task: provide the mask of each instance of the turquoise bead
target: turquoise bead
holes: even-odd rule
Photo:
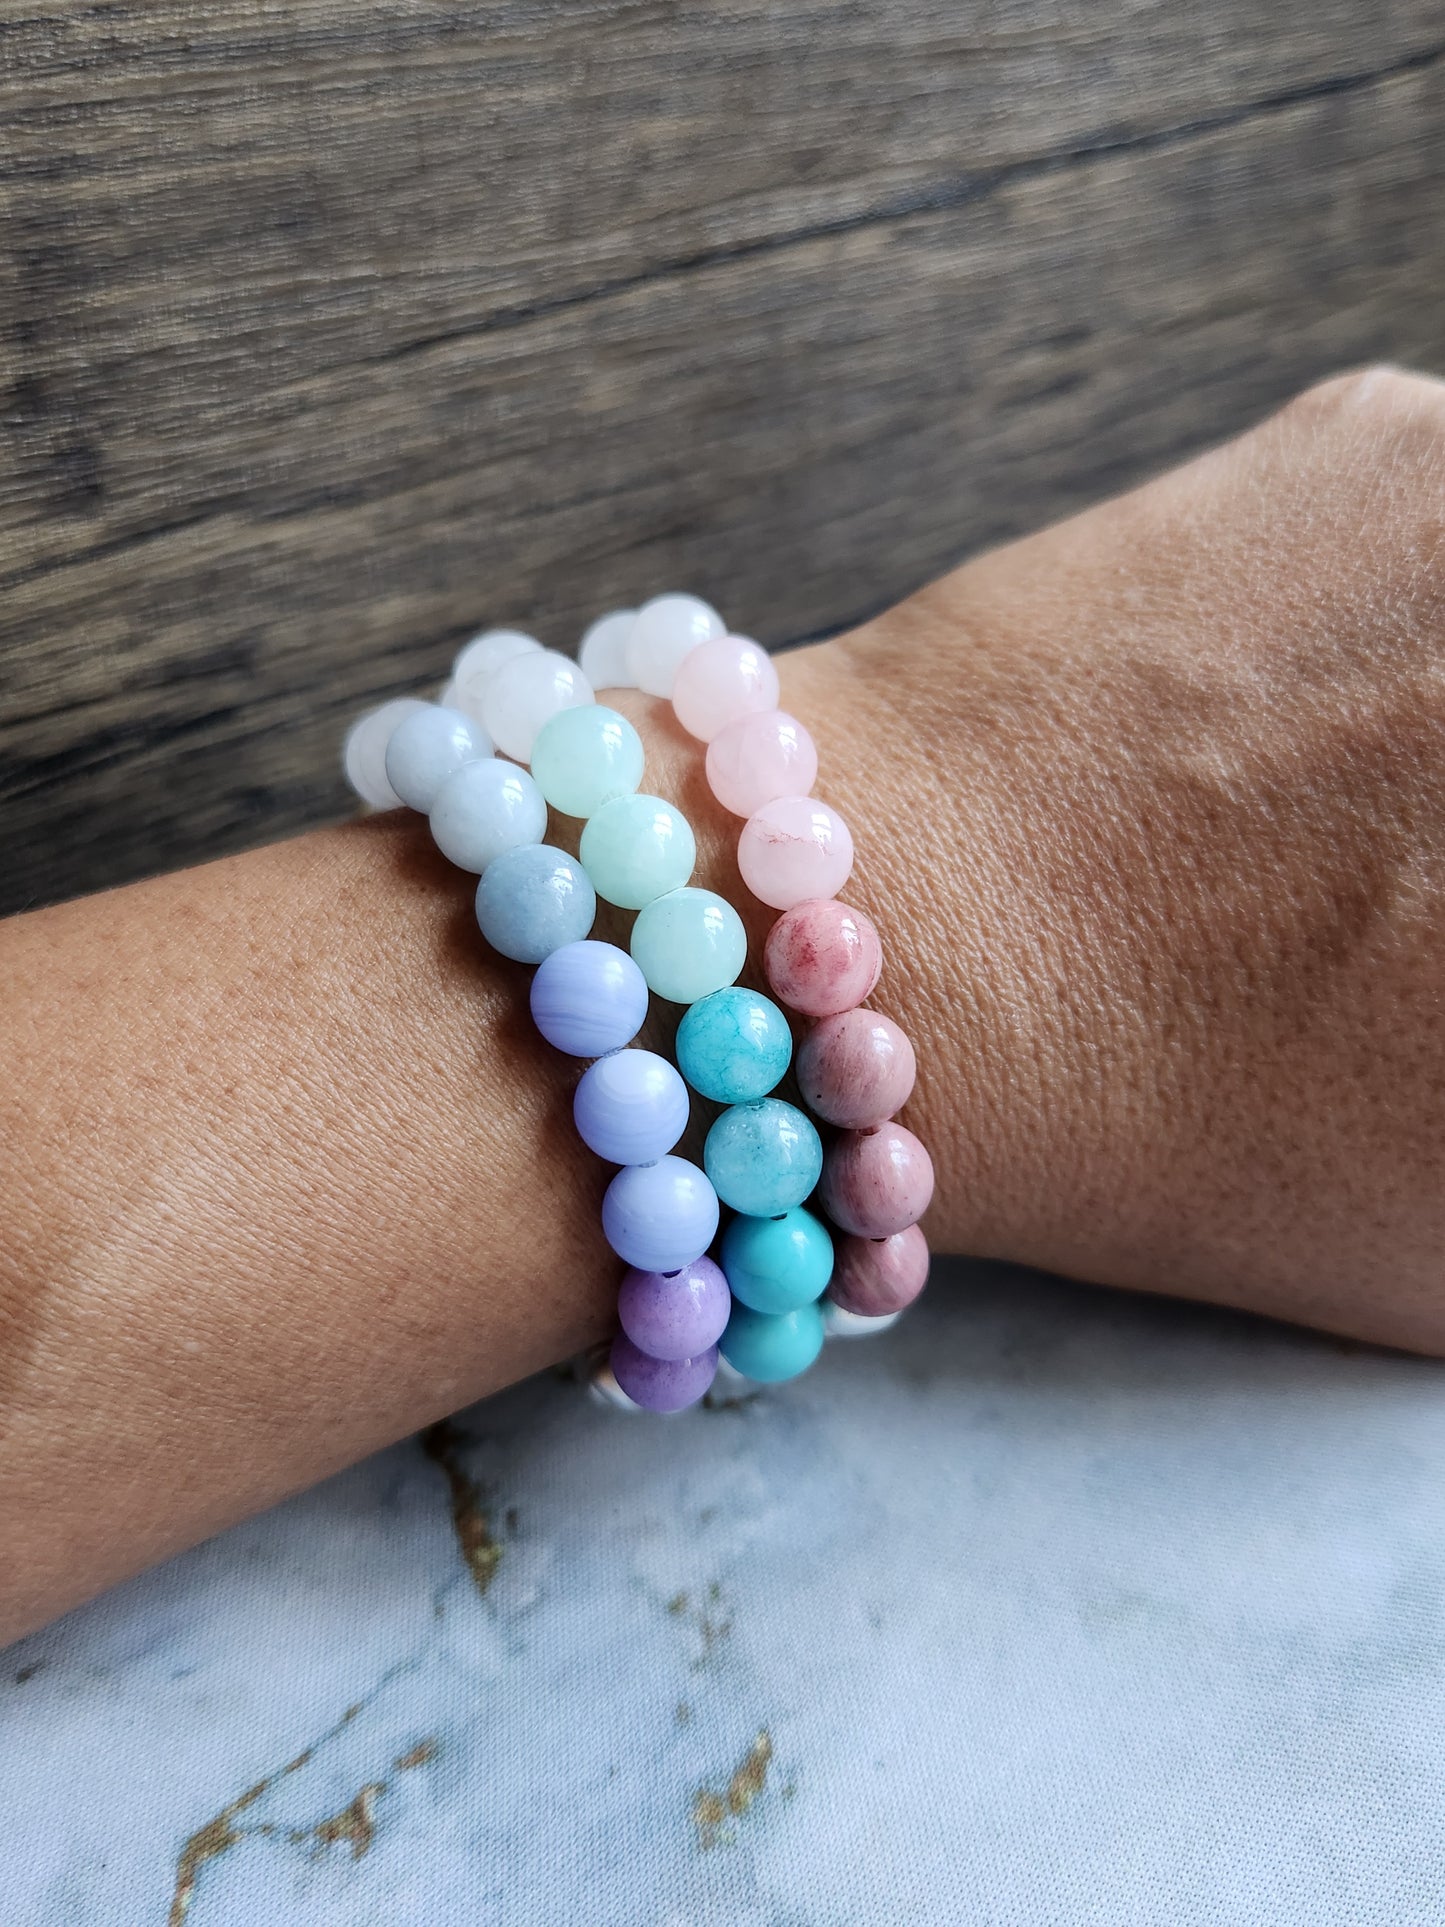
[[[606,804],[637,791],[643,776],[644,752],[641,739],[631,722],[614,710],[593,704],[559,710],[540,728],[532,748],[531,773],[547,802],[562,814],[588,819]]]
[[[661,798],[645,795],[622,795],[603,805],[588,821],[581,836],[579,856],[598,894],[619,907],[639,910],[687,883],[694,866],[696,850],[692,829],[679,811]]]
[[[811,1121],[794,1106],[772,1097],[729,1108],[713,1122],[704,1144],[704,1167],[721,1200],[734,1210],[757,1219],[771,1219],[801,1204],[817,1186],[824,1161],[820,1136]]]
[[[676,1037],[676,1060],[686,1080],[704,1097],[726,1104],[746,1103],[768,1095],[787,1072],[793,1051],[790,1025],[779,1006],[757,992],[734,986],[722,989],[692,1005],[681,1020]]]
[[[778,1218],[736,1217],[728,1226],[721,1243],[720,1262],[735,1298],[758,1313],[778,1314],[815,1302],[825,1291],[832,1277],[834,1258],[832,1239],[825,1225],[814,1215],[798,1206]]]
[[[688,886],[652,901],[638,915],[631,934],[630,949],[653,993],[669,1001],[687,1005],[735,982],[746,959],[746,934],[740,918],[731,905],[712,892]]]
[[[747,1378],[762,1383],[777,1383],[797,1376],[813,1364],[822,1348],[825,1334],[822,1313],[816,1303],[778,1314],[760,1313],[735,1302],[718,1349],[733,1368]]]

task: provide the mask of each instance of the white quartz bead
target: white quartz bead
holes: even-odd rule
[[[695,646],[725,634],[725,625],[715,609],[699,598],[684,594],[667,594],[652,599],[641,607],[627,642],[627,661],[632,683],[654,696],[670,696],[679,664]]]
[[[605,1352],[589,1373],[589,1393],[595,1403],[614,1409],[638,1414],[642,1409],[622,1390],[613,1373],[608,1355]]]
[[[576,662],[558,652],[542,651],[520,654],[504,664],[487,685],[482,700],[483,721],[499,748],[522,763],[530,759],[533,742],[542,725],[562,709],[591,704],[594,700],[592,686]]]
[[[890,1329],[900,1318],[901,1310],[880,1316],[866,1317],[850,1311],[834,1303],[825,1296],[821,1304],[825,1336],[829,1338],[850,1338],[877,1335]]]
[[[627,661],[627,644],[638,613],[633,609],[623,609],[604,615],[591,624],[582,637],[578,652],[579,663],[594,690],[635,686]]]
[[[418,811],[429,812],[444,781],[465,763],[492,755],[493,743],[482,725],[458,710],[424,703],[403,718],[393,731],[388,744],[385,763],[387,779],[400,800]]]
[[[547,805],[538,786],[527,771],[510,762],[490,757],[466,763],[443,783],[429,816],[433,838],[443,855],[463,869],[480,875],[493,859],[512,847],[543,842],[547,823]]]
[[[452,665],[452,682],[458,689],[484,685],[507,662],[524,653],[541,652],[542,644],[526,633],[507,629],[496,629],[482,632],[467,643],[458,654]]]
[[[347,781],[362,801],[376,809],[390,809],[401,806],[401,800],[387,779],[385,764],[387,747],[392,733],[399,723],[413,711],[426,706],[417,698],[400,698],[388,701],[362,715],[348,731],[343,748],[343,768]]]

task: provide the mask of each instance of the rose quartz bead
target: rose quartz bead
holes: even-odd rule
[[[807,730],[792,716],[777,709],[742,715],[726,725],[710,742],[706,754],[706,774],[713,793],[725,809],[738,816],[750,817],[766,803],[782,796],[807,796],[816,780],[818,767],[816,748]]]
[[[784,910],[809,899],[826,899],[835,896],[851,872],[854,854],[851,834],[842,818],[827,805],[807,796],[786,796],[763,805],[745,824],[738,843],[738,866],[745,884],[762,903]]]
[[[820,1192],[828,1214],[841,1230],[869,1239],[886,1238],[911,1226],[923,1215],[932,1197],[934,1178],[930,1156],[920,1141],[904,1127],[891,1123],[874,1130],[846,1133],[830,1147],[825,1159]]]
[[[798,1084],[805,1102],[814,1114],[828,1123],[851,1129],[866,1129],[887,1121],[905,1104],[914,1086],[917,1062],[910,1040],[895,1022],[880,1013],[864,1009],[852,1009],[822,1020],[805,1039],[797,1055]]]
[[[881,943],[875,927],[864,915],[833,899],[810,899],[785,912],[774,924],[765,945],[765,970],[773,991],[784,1004],[806,1015],[823,1018],[853,1009],[870,995],[878,981],[882,963]],[[871,1122],[892,1114],[892,1106]]]
[[[929,1269],[929,1250],[923,1234],[916,1224],[883,1239],[851,1237],[838,1241],[834,1269],[827,1296],[846,1311],[868,1318],[885,1317],[903,1310],[917,1298],[926,1283]]]
[[[750,639],[729,635],[699,644],[681,661],[673,686],[672,701],[677,721],[694,737],[708,744],[729,723],[754,712],[776,712],[780,688],[777,671],[766,651]]]

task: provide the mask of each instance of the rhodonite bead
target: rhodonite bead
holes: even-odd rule
[[[538,1031],[555,1047],[579,1058],[596,1058],[629,1045],[642,1026],[647,1013],[648,989],[641,971],[632,958],[614,945],[587,938],[558,948],[541,962],[530,984],[530,1006]]]
[[[521,654],[542,652],[542,644],[527,633],[505,629],[495,629],[482,632],[465,644],[453,661],[451,678],[453,686],[476,700],[482,689],[505,664]]]
[[[724,1104],[744,1103],[767,1096],[786,1073],[792,1054],[792,1034],[785,1015],[771,1000],[751,990],[735,986],[719,990],[693,1004],[683,1015],[676,1034],[676,1060],[685,1078],[702,1096]]]
[[[816,1187],[822,1167],[822,1146],[815,1126],[796,1107],[775,1098],[767,1098],[729,1108],[718,1117],[709,1130],[704,1147],[704,1167],[721,1201],[736,1211],[758,1219],[771,1219],[801,1204]]]
[[[746,932],[735,909],[715,893],[689,886],[658,898],[639,911],[630,938],[630,950],[654,993],[670,1002],[689,1004],[735,982],[746,958]]]
[[[463,765],[442,784],[430,812],[430,828],[437,847],[454,865],[479,874],[506,849],[541,842],[546,833],[547,807],[538,786],[523,768],[489,756]]]
[[[739,838],[737,860],[745,884],[761,902],[784,911],[806,900],[833,898],[852,872],[853,842],[845,821],[828,806],[810,797],[788,796],[764,804],[745,824]]]
[[[575,661],[555,651],[526,651],[507,660],[487,682],[481,698],[481,716],[500,750],[519,761],[528,762],[538,733],[545,722],[561,710],[592,703],[593,689]]]
[[[492,741],[483,726],[458,710],[423,703],[403,717],[391,734],[385,754],[385,776],[396,795],[411,808],[429,813],[444,782],[467,762],[492,756]]]
[[[846,1132],[831,1146],[825,1158],[821,1193],[824,1205],[835,1223],[843,1230],[868,1239],[883,1239],[912,1226],[925,1212],[932,1196],[934,1178],[930,1156],[920,1141],[904,1127],[890,1123],[876,1129]]]
[[[824,1323],[818,1304],[809,1304],[778,1314],[760,1313],[736,1302],[718,1349],[732,1367],[746,1378],[761,1383],[778,1383],[797,1376],[814,1364],[824,1344]]]
[[[483,934],[495,950],[517,961],[537,965],[559,948],[587,937],[597,909],[595,893],[581,865],[563,852],[548,845],[532,844],[505,851],[491,862],[479,881],[476,898],[476,915]]]
[[[709,1389],[717,1368],[717,1348],[711,1345],[698,1355],[671,1360],[655,1358],[640,1350],[624,1332],[613,1341],[609,1361],[616,1384],[638,1408],[656,1413],[673,1413],[696,1403]]]
[[[591,1150],[608,1162],[624,1165],[653,1163],[673,1149],[686,1127],[690,1108],[687,1089],[677,1070],[659,1055],[642,1049],[623,1049],[611,1053],[591,1065],[584,1073],[574,1093],[574,1120],[580,1136]]]
[[[624,1167],[611,1181],[603,1198],[602,1217],[604,1233],[612,1249],[628,1264],[642,1271],[669,1272],[691,1264],[706,1252],[717,1231],[719,1212],[717,1197],[705,1174],[694,1164],[670,1154],[649,1165]]]
[[[619,1320],[625,1333],[638,1348],[654,1359],[681,1359],[702,1353],[715,1345],[726,1325],[732,1303],[725,1276],[717,1264],[707,1257],[701,1257],[671,1274],[628,1270],[620,1287],[618,1303]]]
[[[776,710],[780,688],[777,671],[765,649],[750,639],[729,635],[715,638],[692,649],[678,667],[672,691],[672,703],[677,720],[689,734],[708,744],[725,726],[743,715]]]
[[[734,1298],[758,1312],[777,1313],[815,1302],[828,1287],[834,1266],[833,1242],[825,1225],[809,1211],[797,1206],[777,1218],[735,1217],[728,1225],[721,1244],[720,1262]]]
[[[764,966],[770,985],[783,1004],[815,1018],[831,1017],[862,1003],[875,988],[882,969],[882,947],[876,928],[865,915],[834,899],[809,899],[790,908],[775,922],[766,940]]]
[[[347,733],[343,749],[343,768],[347,781],[363,802],[376,809],[398,808],[402,801],[387,779],[385,767],[386,752],[391,735],[405,717],[426,705],[416,698],[398,698],[384,703],[361,716]]]
[[[610,612],[594,621],[583,634],[578,651],[579,664],[594,690],[634,686],[627,663],[627,643],[638,612],[632,608]]]
[[[650,600],[639,609],[626,644],[626,661],[631,682],[653,696],[670,696],[677,670],[684,657],[700,644],[725,634],[725,626],[716,611],[698,597],[684,594],[666,594]]]
[[[824,1019],[813,1028],[799,1049],[797,1068],[799,1088],[810,1109],[827,1123],[860,1130],[883,1123],[903,1107],[913,1089],[917,1063],[911,1041],[894,1021],[880,1013],[865,1009],[852,1009]]]
[[[780,796],[807,796],[816,780],[818,768],[816,748],[807,729],[787,712],[773,710],[742,715],[722,728],[709,742],[705,764],[707,779],[715,797],[730,813],[746,818]]]
[[[584,827],[579,846],[580,858],[599,895],[622,908],[640,909],[686,884],[694,866],[697,846],[689,823],[674,806],[660,798],[648,795],[622,795],[603,805]]]
[[[636,792],[643,776],[644,754],[641,738],[630,722],[612,709],[593,704],[561,710],[542,725],[531,748],[531,773],[548,803],[565,815],[588,818],[610,802]]]
[[[846,1310],[866,1319],[898,1314],[915,1300],[926,1285],[929,1269],[929,1250],[923,1233],[915,1224],[884,1238],[846,1237],[837,1246],[828,1297]]]

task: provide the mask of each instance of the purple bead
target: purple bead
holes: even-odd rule
[[[613,1374],[619,1386],[640,1408],[659,1413],[676,1412],[699,1401],[708,1390],[716,1373],[718,1353],[715,1344],[696,1356],[670,1360],[657,1359],[640,1350],[626,1334],[620,1334],[613,1342],[610,1358]]]
[[[642,1049],[622,1049],[597,1060],[584,1073],[574,1095],[574,1119],[581,1139],[604,1160],[621,1165],[650,1165],[670,1152],[685,1130],[690,1112],[687,1088],[678,1071],[662,1057]]]
[[[647,1016],[648,989],[640,968],[625,951],[602,941],[586,939],[557,948],[538,966],[531,985],[530,999],[533,1018],[542,1036],[560,1050],[577,1057],[597,1058],[631,1043]]]
[[[655,1360],[680,1360],[700,1354],[713,1347],[727,1325],[732,1300],[722,1269],[708,1257],[702,1257],[673,1274],[628,1270],[619,1292],[618,1311],[623,1330],[636,1347]]]
[[[670,1154],[652,1164],[626,1167],[613,1178],[604,1196],[602,1211],[603,1230],[610,1246],[626,1263],[643,1271],[670,1272],[691,1264],[706,1252],[716,1234],[719,1218],[718,1200],[711,1183],[696,1165]]]

